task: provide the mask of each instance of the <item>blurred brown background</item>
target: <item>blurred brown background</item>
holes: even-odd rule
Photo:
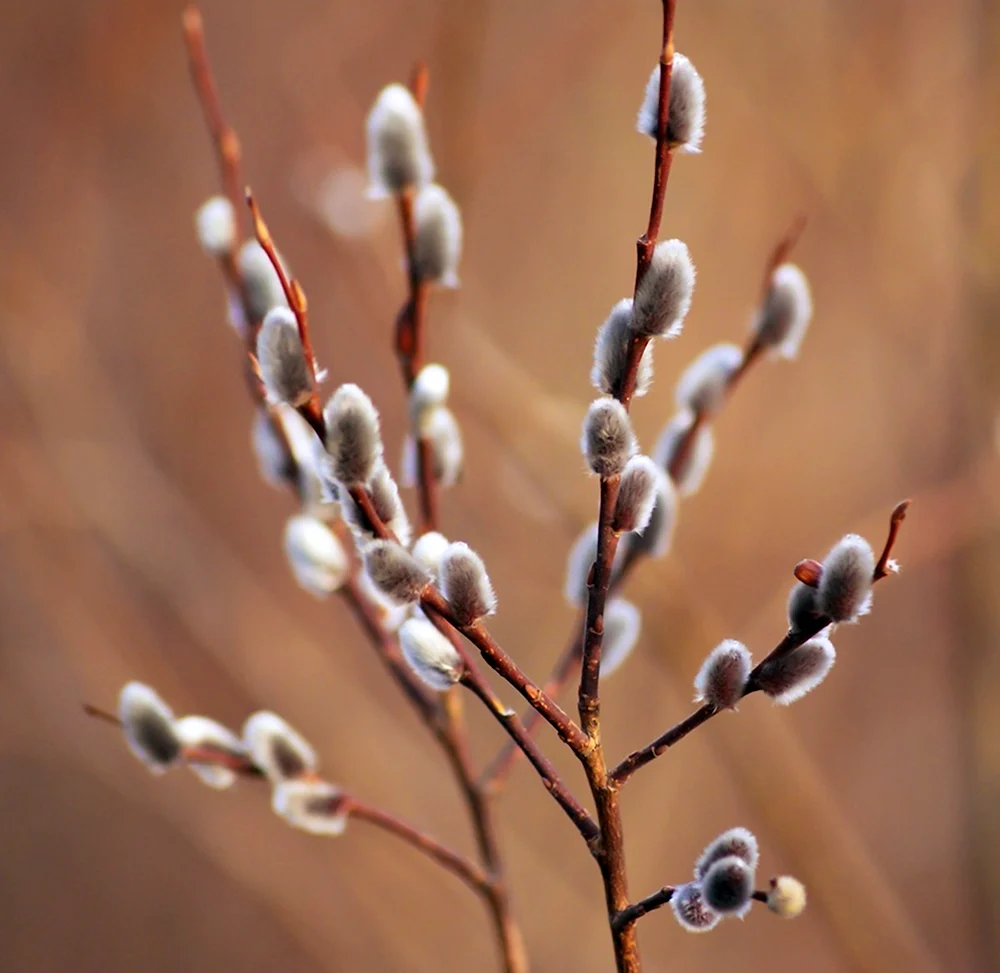
[[[723,636],[742,638],[760,656],[781,637],[791,565],[854,529],[880,544],[891,505],[907,494],[917,500],[898,551],[905,573],[879,588],[874,615],[838,635],[839,662],[823,689],[786,712],[754,697],[638,776],[625,799],[633,894],[684,878],[704,842],[738,822],[761,837],[763,874],[792,871],[811,887],[808,915],[786,924],[761,910],[703,937],[685,935],[665,911],[642,921],[647,970],[897,973],[1000,970],[1000,618],[995,593],[1000,546],[995,447],[998,202],[998,3],[918,0],[680,0],[676,37],[707,80],[709,113],[704,155],[676,160],[667,199],[664,231],[687,240],[700,273],[694,308],[681,341],[658,349],[658,382],[634,413],[647,445],[672,410],[672,382],[689,358],[711,341],[742,338],[767,252],[797,212],[811,221],[795,257],[812,277],[817,314],[799,363],[758,369],[717,423],[718,457],[705,489],[684,506],[671,560],[647,565],[630,588],[647,620],[637,657],[606,687],[606,738],[615,755],[642,743],[686,712],[699,659]],[[290,499],[258,482],[248,449],[249,409],[214,267],[196,249],[190,214],[216,186],[216,172],[183,61],[178,3],[45,0],[3,4],[0,73],[0,583],[0,970],[7,971],[463,971],[495,968],[483,910],[452,878],[360,824],[337,842],[296,834],[271,816],[260,788],[213,795],[184,773],[153,781],[109,728],[82,718],[80,700],[110,705],[127,678],[149,681],[181,712],[204,712],[236,726],[255,707],[278,709],[319,746],[328,775],[468,849],[468,827],[440,754],[394,692],[340,604],[317,604],[293,585],[278,546]],[[430,355],[449,364],[469,452],[467,479],[445,501],[444,530],[484,554],[502,599],[495,633],[539,678],[562,645],[573,614],[559,598],[566,548],[597,507],[576,448],[594,332],[612,304],[631,289],[635,239],[647,216],[652,152],[632,123],[657,47],[660,5],[653,0],[434,0],[422,2],[213,1],[202,8],[224,102],[245,146],[246,173],[311,300],[317,348],[333,382],[358,381],[382,406],[393,451],[405,428],[389,329],[403,292],[392,209],[360,201],[363,117],[378,88],[426,57],[433,76],[427,113],[441,179],[463,207],[467,237],[462,290],[433,298]],[[606,971],[612,966],[597,874],[573,830],[522,764],[501,804],[517,906],[537,971]],[[499,741],[495,727],[473,714],[476,753],[485,760]],[[583,793],[582,775],[560,753],[560,764]]]

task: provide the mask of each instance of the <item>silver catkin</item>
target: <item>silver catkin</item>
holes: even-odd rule
[[[814,689],[824,680],[835,663],[836,653],[833,644],[826,638],[816,637],[785,654],[764,662],[755,677],[756,685],[778,705],[790,705]]]
[[[688,932],[698,933],[710,931],[721,921],[721,915],[713,910],[705,903],[700,885],[696,882],[690,882],[676,888],[670,900],[671,909],[678,923]]]
[[[125,739],[131,752],[154,773],[162,773],[177,762],[181,755],[181,743],[176,732],[173,712],[152,688],[144,684],[134,681],[126,684],[119,694],[118,715],[123,727]]]
[[[457,269],[462,247],[462,223],[459,208],[449,194],[440,185],[432,184],[421,189],[416,198],[414,205],[415,238],[413,251],[414,269],[421,280],[440,284],[446,287],[458,287]]]
[[[874,573],[876,562],[873,550],[865,539],[855,534],[849,534],[842,538],[831,550],[823,561],[823,571],[817,591],[817,606],[821,614],[836,622],[850,622],[867,613],[870,607]]]
[[[612,528],[616,533],[637,532],[641,533],[648,527],[658,495],[662,492],[661,480],[666,476],[663,471],[649,456],[635,455],[627,462],[622,473],[612,521]]]
[[[756,869],[759,857],[759,847],[756,837],[745,827],[734,827],[720,834],[707,845],[696,862],[694,873],[695,878],[699,880],[703,879],[712,865],[717,861],[728,856],[736,856],[742,859],[751,871]]]
[[[755,316],[752,323],[752,333],[759,345],[780,357],[792,360],[796,357],[812,317],[813,307],[809,284],[805,274],[794,264],[787,263],[779,266],[773,274],[768,292],[762,307]]]
[[[741,857],[730,856],[719,859],[708,870],[701,884],[705,902],[713,910],[723,915],[742,917],[748,912],[752,904],[752,897],[754,890],[754,872]]]
[[[382,457],[382,445],[378,413],[371,400],[356,384],[346,384],[339,387],[328,402],[324,410],[324,416],[327,432],[326,448],[333,477],[346,486],[363,485],[370,479]]]
[[[690,308],[695,280],[695,270],[687,247],[681,240],[671,239],[658,244],[654,250],[651,261],[638,287],[635,299],[632,326],[637,333],[649,337],[673,338],[681,333],[684,320]]]
[[[741,697],[751,669],[751,655],[743,644],[735,640],[727,639],[715,647],[706,658],[695,679],[695,700],[712,705],[716,710],[733,709]]]
[[[632,324],[632,298],[627,298],[618,302],[612,309],[608,317],[598,330],[591,373],[591,384],[600,392],[607,395],[619,395],[623,389],[628,365],[628,351],[634,331]],[[644,396],[651,385],[653,374],[653,343],[647,343],[639,363],[636,375],[634,396]]]
[[[429,572],[404,548],[394,541],[380,540],[368,545],[362,554],[366,572],[375,588],[391,602],[399,605],[412,604],[419,600],[421,592],[430,580]]]
[[[425,185],[433,179],[434,167],[428,144],[422,112],[410,91],[402,84],[394,83],[383,88],[376,99],[368,116],[366,126],[368,165],[371,196],[382,196]]]
[[[254,763],[273,784],[314,773],[317,767],[317,757],[311,745],[281,717],[271,711],[258,711],[250,716],[244,724],[242,732],[243,742]]]
[[[682,373],[675,390],[675,399],[678,409],[689,409],[696,413],[711,414],[720,406],[732,376],[739,368],[743,360],[743,350],[731,343],[719,343],[709,348],[698,356]]]
[[[662,430],[652,455],[654,459],[670,476],[676,486],[678,494],[682,497],[692,496],[700,490],[714,456],[715,443],[713,430],[708,422],[700,422],[692,443],[681,453],[681,448],[689,434],[696,417],[690,409],[683,409],[676,413]]]
[[[277,307],[287,307],[287,300],[279,278],[267,254],[256,240],[249,240],[240,247],[237,256],[237,266],[243,285],[243,296],[251,322],[261,322],[271,309]]]
[[[636,451],[636,443],[628,412],[618,400],[605,397],[591,403],[584,422],[581,440],[581,448],[591,471],[602,478],[620,475],[626,464]]]
[[[462,675],[464,667],[461,657],[448,638],[444,635],[426,618],[412,617],[404,622],[398,631],[401,650],[410,667],[425,684],[437,691],[445,691],[458,682]]]
[[[295,316],[289,308],[275,307],[266,314],[257,337],[256,353],[261,375],[269,400],[276,403],[286,403],[294,407],[301,405],[311,397],[314,387],[314,380],[305,356]]]
[[[494,613],[496,609],[496,598],[482,558],[465,543],[457,542],[448,546],[441,559],[440,574],[441,590],[460,625],[469,625],[481,618]]]
[[[671,71],[667,126],[667,142],[671,149],[678,149],[691,153],[699,153],[704,132],[705,116],[705,90],[702,78],[685,55],[674,52]],[[655,139],[657,135],[659,94],[661,67],[657,65],[650,76],[637,120],[637,131]]]

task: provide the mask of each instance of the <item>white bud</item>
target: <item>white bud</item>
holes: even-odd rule
[[[380,92],[368,116],[366,127],[370,196],[383,196],[428,183],[434,178],[434,164],[429,150],[422,112],[410,91],[402,84],[395,83],[387,86]]]
[[[246,751],[240,738],[228,728],[214,720],[201,716],[186,716],[176,721],[175,728],[178,738],[185,749],[193,749],[209,754],[215,753],[240,762],[246,759]],[[216,789],[226,789],[236,782],[237,773],[228,766],[210,761],[200,762],[189,758],[186,765],[207,785]]]
[[[631,654],[638,641],[641,629],[641,613],[636,606],[622,598],[611,598],[606,604],[604,616],[604,633],[600,667],[601,678],[606,678],[618,670]]]
[[[176,732],[173,712],[152,688],[139,682],[129,682],[120,691],[118,706],[118,716],[122,724],[126,741],[132,753],[154,773],[159,774],[170,768],[181,757],[181,745]]]
[[[412,420],[419,427],[422,418],[428,410],[445,404],[449,395],[450,377],[447,368],[438,364],[430,364],[423,367],[417,375],[410,390],[410,409]]]
[[[703,80],[685,55],[674,52],[671,71],[667,126],[667,141],[670,148],[692,153],[700,152],[705,120],[705,90]],[[658,132],[658,112],[661,69],[659,63],[654,69],[648,81],[643,102],[637,120],[637,131],[656,139]]]
[[[397,485],[383,461],[379,461],[366,485],[374,510],[382,524],[390,530],[403,547],[410,545],[412,528],[401,499]],[[362,545],[377,538],[371,523],[347,491],[343,491],[341,498],[341,510],[344,521],[348,524],[358,543]]]
[[[677,887],[670,900],[670,906],[677,921],[686,931],[696,933],[711,931],[721,920],[721,916],[705,904],[700,885],[694,881]]]
[[[726,857],[735,856],[741,859],[752,872],[756,869],[759,858],[759,849],[756,837],[745,827],[734,827],[720,834],[705,847],[696,863],[694,873],[696,879],[701,880],[705,878],[710,867],[716,862]]]
[[[791,876],[779,876],[771,879],[767,900],[768,909],[782,918],[795,918],[802,914],[806,906],[807,898],[805,886],[797,879]]]
[[[268,312],[264,319],[257,337],[256,352],[261,374],[269,400],[275,403],[286,403],[294,407],[301,405],[311,397],[314,386],[313,378],[305,357],[295,316],[289,308],[275,307]]]
[[[464,669],[461,657],[448,638],[444,635],[426,618],[412,617],[404,622],[399,630],[400,645],[404,656],[412,669],[427,686],[438,691],[446,690],[460,680]]]
[[[729,856],[718,860],[709,868],[702,882],[702,890],[705,902],[712,909],[722,914],[742,918],[751,908],[754,889],[754,872],[743,859],[737,856]]]
[[[317,766],[317,757],[311,745],[284,720],[273,712],[260,711],[251,715],[244,724],[242,732],[243,741],[254,763],[273,784],[315,773]]]
[[[739,368],[743,360],[742,350],[734,344],[720,343],[709,348],[695,359],[682,374],[675,389],[675,398],[678,409],[688,408],[697,413],[710,414],[721,405],[731,377]]]
[[[621,545],[620,549],[627,546],[630,553],[635,551],[654,558],[662,558],[669,552],[678,515],[678,500],[676,491],[671,480],[666,475],[657,479],[656,499],[648,522],[643,532],[629,534],[625,539],[625,545]]]
[[[693,495],[701,488],[714,454],[714,436],[711,426],[704,421],[700,422],[692,443],[688,447],[685,442],[695,421],[695,414],[687,409],[678,412],[662,430],[653,453],[654,460],[666,471],[675,484],[679,495],[684,498]],[[686,448],[681,452],[682,444]]]
[[[627,410],[618,400],[605,397],[591,403],[584,421],[581,442],[581,449],[592,472],[604,478],[619,475],[636,450],[636,442]]]
[[[788,705],[796,701],[818,686],[826,677],[836,661],[836,653],[833,644],[826,638],[816,637],[786,653],[763,663],[755,678],[756,685],[778,705]]]
[[[619,396],[623,388],[628,361],[628,350],[634,331],[632,324],[632,298],[627,298],[618,302],[612,309],[608,317],[598,330],[591,374],[591,383],[598,391],[611,396]],[[648,390],[653,378],[653,343],[647,343],[637,369],[634,396],[643,396]]]
[[[397,632],[402,623],[410,616],[413,607],[408,604],[401,605],[391,601],[375,586],[366,572],[361,571],[358,576],[358,584],[363,597],[375,606],[379,612],[381,628],[388,633]]]
[[[457,268],[462,248],[462,224],[460,210],[449,194],[440,185],[432,184],[423,187],[419,192],[414,203],[415,234],[413,256],[417,276],[422,280],[453,288],[458,286]]]
[[[364,550],[363,555],[365,569],[375,588],[393,604],[402,605],[412,604],[419,600],[421,592],[430,580],[430,575],[412,555],[396,542],[380,540],[372,543]]]
[[[662,481],[666,475],[651,458],[641,455],[632,457],[626,464],[622,473],[611,527],[616,533],[635,532],[642,533],[649,524],[658,494],[663,492]]]
[[[382,458],[382,446],[378,413],[371,400],[356,384],[346,384],[339,387],[328,402],[324,410],[324,419],[327,430],[326,450],[330,458],[331,472],[335,479],[348,486],[363,485],[369,480]]]
[[[439,577],[442,558],[450,543],[446,537],[439,532],[429,531],[418,538],[413,545],[411,553],[434,578]]]
[[[802,632],[815,625],[817,621],[823,617],[818,607],[818,593],[816,588],[796,581],[790,592],[787,605],[787,613],[789,628],[794,631]]]
[[[272,796],[272,809],[290,825],[311,834],[325,836],[339,836],[345,831],[348,815],[344,807],[343,795],[339,788],[325,781],[312,779],[280,781],[275,787]]]
[[[251,429],[251,447],[257,462],[258,472],[264,481],[274,487],[280,487],[291,480],[295,472],[295,463],[284,438],[276,427],[276,420],[265,407],[261,406],[255,412]]]
[[[324,598],[340,588],[347,579],[350,566],[348,558],[342,544],[333,532],[325,523],[310,515],[299,514],[291,516],[286,523],[284,534],[284,549],[297,583],[304,589],[318,598]]]
[[[717,710],[734,709],[742,694],[751,670],[751,655],[743,644],[735,640],[728,639],[716,646],[706,658],[695,680],[695,701],[710,704]]]
[[[236,221],[232,205],[226,197],[217,195],[210,198],[200,206],[195,215],[196,234],[200,245],[209,257],[219,258],[232,253],[236,244]]]
[[[442,556],[440,569],[441,591],[453,612],[459,625],[466,626],[487,615],[493,614],[496,609],[496,597],[481,557],[464,542],[456,542],[449,545]]]
[[[652,259],[637,288],[632,326],[636,333],[650,337],[675,338],[681,333],[684,320],[690,308],[695,280],[695,270],[686,244],[676,238],[659,243],[654,250]]]
[[[774,272],[764,304],[755,316],[752,325],[752,332],[761,347],[772,350],[778,357],[792,359],[796,357],[812,316],[813,307],[808,281],[801,269],[794,264],[786,263],[779,266]]]
[[[256,240],[249,240],[241,246],[237,256],[237,265],[243,284],[244,296],[251,321],[260,323],[273,307],[287,307],[287,300],[279,278],[267,254]]]
[[[870,610],[873,579],[876,562],[872,548],[865,539],[855,534],[847,534],[833,547],[824,560],[822,573],[817,591],[817,606],[821,614],[836,622],[853,622]]]
[[[420,420],[418,435],[430,445],[431,465],[434,479],[442,488],[450,488],[457,484],[461,478],[464,464],[464,445],[459,425],[452,411],[443,405],[426,410]],[[415,487],[418,480],[418,459],[416,442],[411,434],[404,439],[401,466],[401,481],[405,487]]]

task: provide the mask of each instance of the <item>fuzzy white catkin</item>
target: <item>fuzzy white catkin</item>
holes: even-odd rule
[[[821,614],[838,623],[855,621],[870,610],[873,577],[876,562],[873,550],[865,539],[855,534],[848,534],[838,541],[824,559],[822,573],[817,592],[817,606]]]
[[[642,533],[648,526],[659,495],[663,493],[664,487],[661,482],[666,474],[651,458],[643,455],[635,455],[627,462],[621,476],[612,522],[612,528],[616,533],[633,532]]]
[[[236,223],[234,211],[231,202],[226,197],[217,195],[205,201],[197,210],[195,216],[196,234],[200,245],[206,254],[214,258],[220,258],[233,252],[236,244]]]
[[[426,410],[420,418],[418,435],[430,444],[431,467],[434,479],[443,489],[455,486],[461,478],[464,465],[464,443],[458,422],[451,410],[445,406],[436,406]],[[404,438],[401,463],[401,480],[404,487],[415,487],[418,480],[418,458],[416,441],[411,434]]]
[[[378,608],[380,625],[385,632],[397,632],[402,623],[411,615],[412,607],[408,604],[400,605],[390,600],[378,589],[373,584],[367,572],[361,571],[358,577],[358,582],[363,598]]]
[[[751,669],[751,655],[743,644],[735,640],[727,639],[715,647],[706,658],[695,679],[695,701],[710,704],[717,710],[732,709],[740,699]]]
[[[181,754],[181,745],[175,730],[174,714],[170,708],[152,688],[142,683],[133,681],[126,684],[119,693],[118,716],[122,724],[127,744],[132,753],[154,773],[160,774],[177,762]]]
[[[791,876],[779,876],[771,879],[770,888],[767,898],[767,908],[781,918],[795,918],[802,914],[807,904],[807,895],[805,886],[797,879]]]
[[[800,699],[819,685],[826,677],[835,663],[836,653],[833,644],[826,638],[818,637],[810,640],[786,654],[764,663],[755,678],[757,686],[778,705],[788,705]]]
[[[459,208],[449,194],[440,185],[432,184],[424,187],[419,191],[414,204],[415,236],[413,250],[415,270],[419,279],[453,288],[459,285],[457,269],[462,247],[462,223]]]
[[[667,127],[667,141],[670,148],[692,153],[700,152],[705,120],[705,90],[702,78],[685,55],[675,52],[671,69]],[[650,75],[637,119],[637,130],[641,133],[656,139],[658,126],[658,111],[661,68],[658,63]]]
[[[267,408],[261,406],[255,411],[251,429],[251,448],[257,463],[257,467],[260,477],[269,485],[277,488],[285,484],[294,475],[295,465],[283,436],[279,432],[275,425],[278,420],[272,417]]]
[[[273,307],[287,307],[287,300],[279,278],[267,254],[256,240],[249,240],[240,247],[237,256],[237,266],[243,282],[245,298],[249,315],[252,322],[260,322]]]
[[[284,534],[284,549],[291,568],[297,582],[303,589],[318,598],[324,598],[340,588],[346,580],[350,566],[347,555],[340,541],[327,525],[313,516],[301,514],[291,516],[286,523]]]
[[[591,372],[591,383],[598,391],[607,395],[615,395],[621,392],[628,364],[628,350],[634,330],[632,326],[633,304],[631,297],[618,302],[612,309],[608,317],[598,330],[595,345],[594,360]],[[651,385],[653,374],[653,344],[648,342],[640,360],[636,375],[634,396],[644,396]]]
[[[450,388],[450,377],[447,368],[439,364],[428,364],[421,369],[415,378],[409,394],[411,419],[415,426],[419,426],[423,416],[431,409],[446,404]]]
[[[464,542],[454,542],[446,549],[441,559],[440,576],[442,594],[448,602],[459,624],[465,626],[495,612],[497,601],[482,558]]]
[[[641,630],[641,612],[635,605],[622,598],[612,598],[607,603],[604,615],[604,634],[600,666],[600,674],[603,679],[617,671],[631,655],[637,643]]]
[[[412,536],[412,527],[400,496],[398,487],[384,462],[379,460],[366,485],[375,512],[382,524],[392,532],[401,545],[408,547]],[[377,538],[371,524],[360,507],[358,507],[348,492],[344,491],[341,500],[341,515],[351,529],[359,547]]]
[[[440,573],[441,560],[450,543],[444,535],[435,531],[428,531],[422,535],[414,542],[411,552],[418,562],[432,574],[436,579]]]
[[[712,414],[721,404],[731,377],[739,368],[743,359],[743,352],[738,346],[728,343],[719,343],[709,348],[698,356],[685,370],[678,381],[675,391],[675,399],[678,409],[689,409],[696,413]]]
[[[638,286],[635,298],[632,326],[636,333],[650,337],[675,338],[681,333],[684,320],[690,308],[695,280],[695,270],[686,244],[676,238],[659,243],[654,249],[651,261]]]
[[[356,384],[344,384],[334,392],[323,411],[327,432],[326,450],[329,457],[331,473],[336,480],[347,486],[363,485],[369,480],[382,458],[382,445],[378,412],[370,399]]]
[[[786,263],[779,266],[773,274],[770,287],[763,306],[754,317],[751,331],[761,346],[772,351],[776,356],[791,360],[796,358],[812,316],[813,308],[811,293],[807,278],[800,268],[794,264]]]
[[[619,401],[606,397],[592,402],[585,417],[581,440],[581,449],[592,472],[603,478],[619,475],[636,450],[636,442],[627,410]]]
[[[823,616],[818,608],[817,589],[797,581],[790,591],[787,606],[787,613],[789,628],[794,631],[806,631],[818,621]]]
[[[259,711],[251,715],[243,726],[242,739],[254,763],[273,784],[314,773],[317,767],[317,757],[311,745],[283,719],[273,712]]]
[[[422,112],[410,91],[402,84],[395,83],[387,86],[379,93],[368,116],[366,125],[368,168],[370,183],[369,195],[378,197],[425,185],[433,179],[434,165],[430,152]]]
[[[412,604],[419,600],[420,593],[430,580],[429,572],[404,548],[394,541],[380,540],[367,545],[363,553],[365,570],[375,588],[392,603],[398,605]]]
[[[274,403],[286,403],[294,407],[302,404],[310,398],[314,385],[313,378],[304,353],[295,315],[288,308],[276,307],[267,312],[257,337],[256,353],[261,375],[269,400]]]
[[[662,558],[669,552],[678,515],[678,497],[672,482],[668,476],[658,478],[656,499],[647,525],[641,533],[630,533],[625,540],[625,545],[620,545],[619,550],[623,551],[627,545],[629,552],[638,552],[653,558]]]
[[[714,436],[711,426],[704,422],[700,423],[693,442],[682,457],[678,460],[680,446],[689,433],[696,416],[691,410],[685,409],[675,414],[661,432],[652,455],[655,461],[671,476],[680,497],[690,497],[700,490],[712,461],[715,447]]]
[[[436,691],[445,691],[460,680],[463,670],[462,659],[450,641],[427,618],[413,617],[404,622],[399,630],[399,639],[402,652],[411,668],[424,683]]]
[[[239,759],[246,757],[246,751],[239,737],[228,728],[214,720],[202,716],[192,715],[178,719],[175,724],[176,733],[183,747],[216,752]],[[228,767],[210,762],[197,762],[189,759],[187,765],[206,785],[216,789],[225,789],[233,785],[237,778],[236,772]]]
[[[326,836],[340,836],[346,828],[348,814],[340,808],[342,793],[340,789],[326,781],[312,779],[282,781],[275,786],[272,796],[272,809],[291,826],[315,835]]]
[[[671,909],[677,921],[686,931],[696,933],[711,931],[721,920],[721,915],[713,910],[705,903],[700,885],[694,881],[677,887],[670,901]]]
[[[751,909],[754,886],[754,872],[743,859],[737,856],[728,856],[717,861],[709,868],[702,882],[702,890],[705,901],[708,906],[721,914],[742,918]]]
[[[756,870],[759,858],[759,849],[758,842],[754,834],[744,827],[734,827],[720,834],[704,848],[695,865],[694,875],[697,880],[703,879],[712,865],[720,859],[731,856],[736,856],[743,860],[751,870]]]

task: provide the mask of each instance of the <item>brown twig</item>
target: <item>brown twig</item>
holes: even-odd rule
[[[619,788],[637,771],[651,762],[719,712],[711,704],[704,704],[644,747],[626,756],[610,774],[611,781]],[[756,680],[763,668],[768,662],[786,655],[807,642],[833,623],[830,619],[821,616],[803,629],[789,630],[771,652],[752,669],[742,693],[742,698],[760,690]],[[872,577],[873,584],[887,576],[885,564],[889,559],[910,502],[906,499],[896,506],[891,514],[888,535],[880,558]]]

